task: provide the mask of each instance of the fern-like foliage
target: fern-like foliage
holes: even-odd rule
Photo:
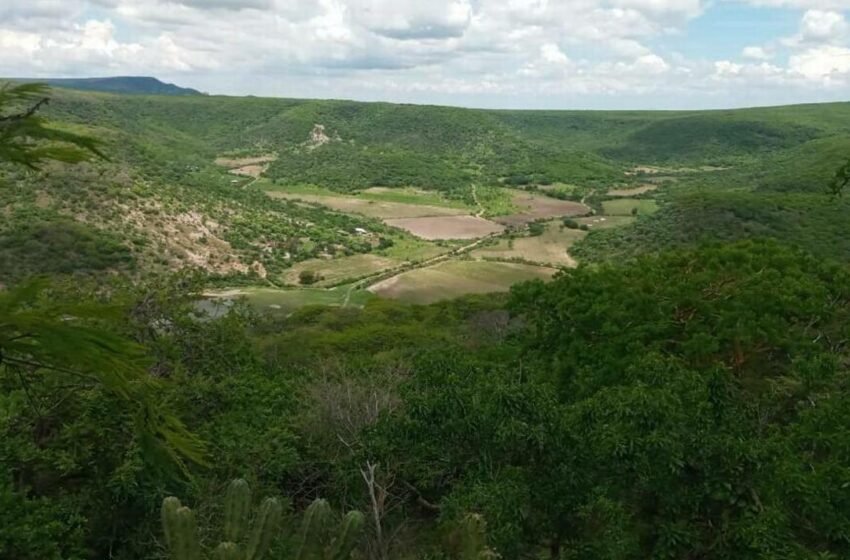
[[[59,129],[51,126],[38,113],[49,101],[49,87],[44,84],[29,83],[23,84],[6,83],[0,87],[0,161],[15,163],[37,170],[46,161],[57,161],[69,163],[76,163],[98,157],[107,159],[101,149],[102,143],[99,139]]]
[[[0,367],[8,370],[18,378],[23,389],[28,392],[46,374],[68,377],[68,382],[84,386],[101,385],[124,401],[133,414],[137,435],[145,451],[158,462],[175,462],[186,472],[186,461],[204,463],[204,444],[188,431],[178,417],[163,408],[157,400],[158,382],[147,373],[145,355],[142,348],[130,340],[102,326],[105,321],[121,319],[121,308],[99,304],[59,303],[51,300],[49,281],[37,278],[0,293]],[[57,394],[51,398],[58,402],[66,396]]]

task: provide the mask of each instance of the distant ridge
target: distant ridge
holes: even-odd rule
[[[205,94],[197,90],[189,88],[185,88],[169,83],[165,83],[154,77],[140,77],[128,76],[126,77],[115,77],[68,79],[18,79],[14,81],[22,81],[47,83],[52,86],[80,90],[127,94],[165,95],[180,96],[197,96]]]

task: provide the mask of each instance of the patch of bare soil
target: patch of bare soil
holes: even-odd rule
[[[191,211],[174,214],[168,214],[158,202],[147,201],[145,208],[126,208],[124,214],[126,223],[145,232],[154,245],[158,257],[167,259],[171,267],[180,268],[188,266],[200,268],[216,274],[246,273],[251,269],[261,277],[265,277],[266,271],[261,263],[255,262],[250,265],[245,264],[236,257],[230,244],[220,237],[224,228],[218,223],[195,211]]]
[[[260,177],[262,173],[266,170],[266,166],[262,165],[247,165],[239,168],[231,169],[230,173],[237,175],[248,177],[256,178]]]
[[[567,201],[525,192],[516,192],[513,199],[514,205],[520,209],[517,213],[505,216],[495,217],[494,221],[510,227],[518,227],[538,220],[562,217],[569,217],[582,216],[590,213],[591,209],[585,205],[577,202]]]
[[[314,125],[309,138],[303,145],[309,150],[313,150],[321,146],[334,141],[338,142],[342,140],[337,132],[333,137],[327,135],[325,126],[321,124],[314,124]]]
[[[499,224],[476,216],[464,215],[429,217],[392,219],[384,220],[388,225],[405,230],[418,237],[428,240],[475,239],[502,232],[505,228]]]

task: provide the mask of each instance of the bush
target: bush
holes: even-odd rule
[[[310,285],[314,284],[320,280],[320,276],[316,273],[312,271],[308,270],[302,270],[299,275],[299,280],[300,284],[305,285]]]

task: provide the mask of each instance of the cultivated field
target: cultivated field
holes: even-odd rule
[[[515,213],[503,216],[495,217],[494,220],[506,226],[518,227],[538,220],[569,216],[581,216],[589,213],[591,209],[580,203],[562,200],[523,191],[510,191],[513,196],[512,203],[520,210]]]
[[[482,261],[448,261],[431,267],[413,270],[383,281],[368,288],[369,292],[379,296],[420,304],[425,304],[475,293],[487,293],[507,291],[514,284],[534,279],[549,279],[556,273],[557,269],[522,264]]]
[[[418,237],[429,240],[475,239],[502,232],[505,228],[501,225],[479,217],[467,215],[458,215],[454,216],[432,217],[416,217],[397,219],[386,219],[385,224],[405,230]]]
[[[296,285],[300,284],[300,275],[304,270],[314,273],[320,280],[315,283],[314,287],[323,287],[336,284],[347,279],[352,280],[396,266],[400,264],[399,260],[371,254],[360,254],[332,259],[314,259],[298,263],[291,268],[284,276],[284,280],[287,284]]]
[[[521,237],[514,239],[501,239],[493,245],[474,250],[471,254],[475,258],[508,260],[515,259],[541,264],[562,267],[574,267],[578,264],[568,253],[569,248],[576,242],[585,236],[586,232],[579,230],[565,228],[560,221],[554,221],[547,224],[543,235],[532,237]]]
[[[413,204],[374,200],[342,195],[330,196],[287,192],[283,191],[268,191],[269,196],[318,204],[343,213],[359,214],[365,216],[380,219],[392,219],[463,215],[467,213],[465,209],[451,207]]]
[[[656,201],[651,199],[632,199],[625,198],[621,199],[603,201],[602,204],[604,214],[612,216],[627,216],[633,214],[633,209],[637,209],[637,215],[646,215],[654,213],[658,210],[658,205]]]

